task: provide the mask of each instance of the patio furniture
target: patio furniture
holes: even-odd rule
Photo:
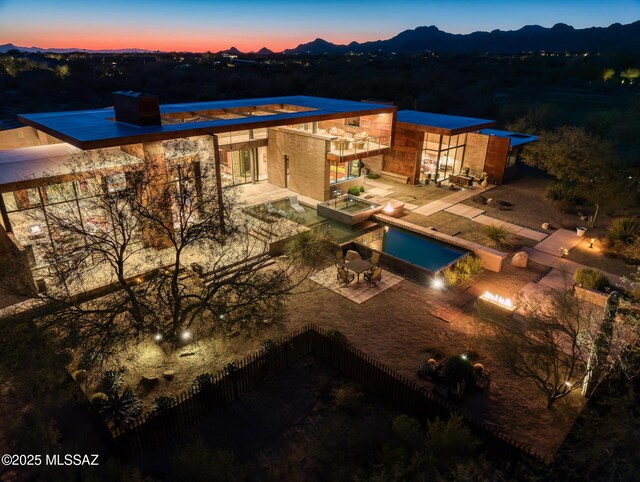
[[[379,266],[374,268],[370,271],[365,272],[364,274],[364,278],[366,282],[370,285],[375,286],[373,287],[377,286],[377,283],[381,281],[381,274],[382,270]]]
[[[369,260],[371,263],[373,267],[378,267],[379,263],[380,253],[373,250],[371,258]]]
[[[360,254],[356,251],[352,250],[348,250],[345,257],[347,261],[358,260],[362,260],[362,258]]]
[[[270,201],[268,201],[264,204],[266,209],[269,214],[278,215],[286,218],[288,217],[288,213],[286,211],[282,210],[278,210],[274,207]]]
[[[453,184],[455,184],[466,187],[471,187],[473,180],[474,179],[470,176],[462,174],[457,174],[459,175],[451,175],[449,178],[449,182]]]
[[[298,213],[301,214],[305,212],[305,210],[299,203],[297,196],[290,196],[288,199],[291,207]]]
[[[346,286],[350,284],[353,280],[355,276],[354,274],[350,274],[343,266],[337,265],[337,279],[340,285]]]
[[[348,270],[353,272],[357,274],[357,281],[359,284],[360,278],[360,274],[370,270],[372,266],[370,262],[364,260],[360,259],[355,259],[348,261],[345,266]]]
[[[336,263],[343,265],[346,261],[344,257],[343,251],[341,249],[336,251]]]
[[[349,139],[345,138],[339,138],[333,141],[333,142],[335,149],[342,152],[342,151],[347,150],[349,149],[350,141]]]

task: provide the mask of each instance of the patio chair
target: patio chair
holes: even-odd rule
[[[346,286],[350,284],[353,280],[355,278],[354,274],[350,273],[342,266],[337,266],[337,279],[340,285]]]
[[[305,212],[305,210],[299,203],[297,196],[290,196],[288,199],[291,207],[298,213],[301,214]]]
[[[340,265],[342,265],[346,262],[344,256],[343,252],[341,249],[336,251],[336,263]]]
[[[379,252],[373,251],[371,256],[370,261],[373,267],[375,268],[379,266],[379,262],[380,254]]]
[[[270,201],[267,201],[264,205],[266,209],[269,214],[278,214],[278,212],[274,207]]]
[[[382,270],[379,266],[374,268],[370,271],[364,273],[364,278],[366,282],[370,285],[375,286],[377,286],[377,283],[381,281],[381,274]]]
[[[357,259],[362,259],[361,255],[356,251],[354,250],[348,250],[345,257],[347,261],[351,261]]]

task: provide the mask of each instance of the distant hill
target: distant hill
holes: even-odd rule
[[[347,45],[338,45],[319,38],[311,42],[284,51],[285,54],[337,54],[349,52],[360,53],[371,53],[375,52],[408,54],[429,51],[456,53],[474,53],[478,52],[509,53],[532,51],[574,51],[581,52],[624,51],[640,51],[640,20],[628,25],[614,24],[608,27],[596,27],[577,29],[565,24],[557,24],[550,28],[535,25],[523,27],[514,31],[495,30],[490,32],[475,32],[468,34],[452,34],[439,30],[436,26],[422,27],[405,31],[389,39],[359,43],[354,41]]]
[[[406,30],[389,39],[347,44],[334,44],[326,40],[319,38],[291,49],[286,49],[282,53],[291,55],[359,53],[389,53],[410,54],[428,51],[454,53],[478,53],[482,52],[499,53],[538,52],[542,51],[557,52],[640,52],[640,20],[630,24],[624,25],[618,23],[605,27],[595,27],[580,29],[564,24],[557,24],[550,28],[533,25],[525,26],[517,30],[510,31],[494,30],[490,32],[475,32],[467,34],[453,34],[442,31],[434,26],[422,26],[412,30]],[[154,52],[143,49],[94,50],[75,48],[54,48],[22,47],[8,43],[0,46],[0,54],[15,49],[26,52],[40,52],[63,53],[76,52],[99,53],[143,53]],[[219,53],[238,55],[244,54],[239,49],[232,47]],[[272,55],[272,51],[265,47],[255,53],[261,55]]]
[[[11,50],[18,50],[24,52],[30,52],[35,53],[39,52],[58,53],[85,52],[83,53],[111,53],[115,54],[122,53],[147,53],[153,51],[142,49],[135,49],[137,48],[126,49],[96,50],[77,48],[51,48],[29,47],[17,46],[11,43],[10,43],[0,45],[0,53],[5,53]]]

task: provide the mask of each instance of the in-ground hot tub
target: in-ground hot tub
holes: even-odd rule
[[[347,195],[318,204],[316,208],[318,215],[327,218],[336,220],[344,224],[351,225],[357,225],[367,220],[374,214],[382,210],[382,205],[362,199],[355,196]]]

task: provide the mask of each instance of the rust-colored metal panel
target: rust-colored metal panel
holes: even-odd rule
[[[489,136],[489,140],[487,148],[487,152],[485,164],[485,170],[488,174],[489,182],[497,184],[501,184],[503,181],[509,149],[510,140],[505,138],[496,136]]]

